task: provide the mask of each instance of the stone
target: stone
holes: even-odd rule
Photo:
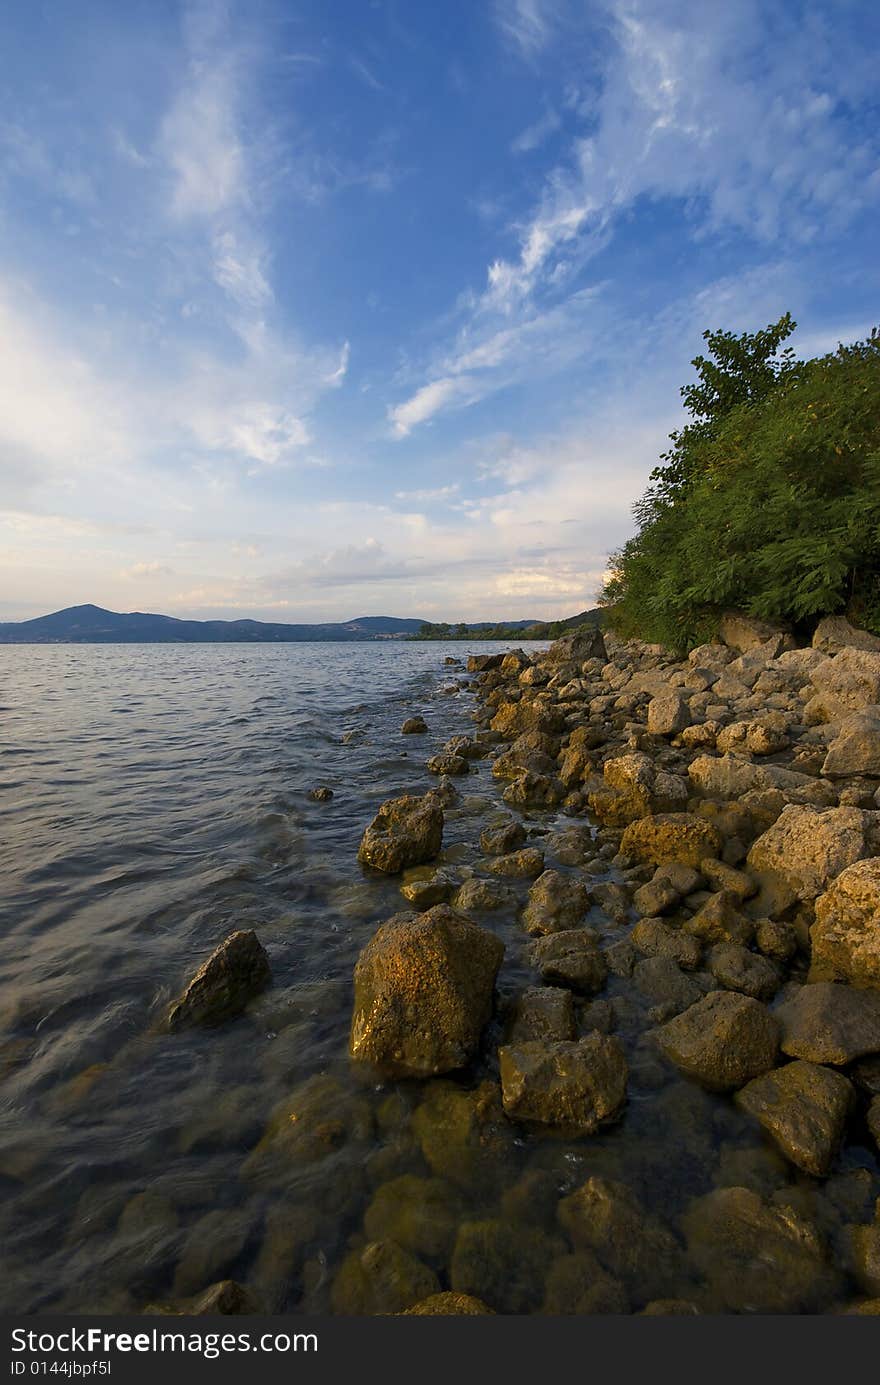
[[[400,889],[400,893],[417,911],[425,910],[439,903],[447,902],[455,892],[459,882],[451,873],[443,870],[432,870],[426,867],[416,867],[407,873]]]
[[[607,662],[608,655],[602,631],[597,627],[585,626],[551,644],[548,650],[540,657],[549,664],[570,663],[581,664],[590,659],[599,658],[603,664]]]
[[[461,1223],[450,1265],[450,1280],[453,1291],[476,1297],[500,1314],[522,1314],[536,1311],[543,1299],[546,1272],[551,1262],[564,1250],[561,1242],[536,1227],[494,1219]]]
[[[486,856],[502,856],[518,851],[526,842],[526,831],[522,824],[510,816],[504,822],[485,828],[480,835],[480,848]]]
[[[748,868],[757,872],[773,870],[781,876],[800,900],[814,900],[845,869],[867,854],[866,832],[868,817],[862,810],[849,807],[821,810],[809,806],[787,805],[776,822],[753,843],[748,855]]]
[[[766,958],[734,943],[724,942],[712,946],[708,956],[708,968],[721,987],[747,995],[761,1001],[769,1001],[779,988],[781,978],[777,968]]]
[[[869,1105],[866,1115],[866,1125],[880,1153],[880,1094],[873,1097]]]
[[[650,734],[662,736],[675,736],[691,723],[691,716],[687,698],[674,688],[651,698],[648,704],[647,713],[647,729]]]
[[[824,617],[817,625],[812,641],[812,647],[827,655],[834,655],[844,648],[849,647],[880,652],[880,638],[864,630],[855,627],[842,615]]]
[[[880,1221],[872,1224],[848,1227],[845,1237],[846,1256],[852,1273],[864,1291],[873,1296],[880,1296]]]
[[[758,889],[758,882],[746,872],[734,868],[719,860],[707,859],[700,864],[700,870],[710,889],[716,892],[723,892],[738,905],[755,894]]]
[[[719,639],[728,647],[743,654],[765,645],[770,641],[776,642],[776,651],[768,656],[775,659],[783,646],[785,633],[780,627],[758,618],[739,611],[728,611],[723,614],[719,623]]]
[[[620,1281],[606,1271],[592,1251],[584,1250],[555,1259],[547,1273],[545,1284],[545,1296],[541,1311],[545,1315],[591,1316],[598,1314],[624,1314],[630,1311],[629,1297]]]
[[[191,1295],[220,1279],[241,1255],[253,1229],[252,1217],[246,1212],[217,1208],[201,1217],[191,1228],[176,1268],[174,1279],[174,1294],[179,1295]]]
[[[766,918],[756,920],[754,944],[762,954],[777,962],[786,963],[793,958],[797,950],[797,939],[793,928],[788,922]]]
[[[624,830],[620,846],[621,852],[637,860],[660,866],[672,862],[696,868],[705,857],[717,857],[722,847],[721,836],[715,827],[704,818],[688,813],[671,813],[646,816],[628,825]]]
[[[558,1204],[558,1219],[577,1251],[592,1251],[607,1271],[621,1281],[635,1302],[642,1304],[665,1292],[677,1281],[681,1271],[681,1251],[677,1240],[659,1219],[649,1214],[625,1184],[595,1175]]]
[[[775,1014],[781,1028],[781,1048],[788,1056],[839,1066],[866,1055],[880,1052],[880,995],[872,991],[858,990],[849,986],[826,982],[803,985],[794,994],[777,1007]]]
[[[504,1109],[515,1120],[550,1126],[575,1136],[590,1134],[619,1115],[626,1099],[628,1069],[623,1049],[616,1038],[593,1032],[576,1042],[537,1040],[503,1046],[498,1052]]]
[[[502,703],[497,709],[490,724],[490,729],[498,733],[506,739],[514,739],[525,732],[536,731],[549,735],[559,734],[564,728],[564,714],[546,703],[524,698],[520,701]]]
[[[736,943],[742,945],[750,941],[754,932],[754,922],[736,909],[735,898],[722,891],[710,895],[685,925],[687,933],[708,943]]]
[[[481,1301],[471,1295],[449,1291],[444,1291],[430,1296],[409,1308],[404,1310],[404,1315],[456,1315],[460,1316],[491,1315],[494,1311]]]
[[[443,750],[429,759],[426,763],[426,767],[432,774],[460,776],[470,774],[470,765],[468,759],[463,756]]]
[[[633,981],[640,992],[654,1003],[648,1017],[657,1022],[662,1022],[680,1013],[702,998],[704,991],[695,979],[684,972],[675,960],[667,956],[658,955],[648,957],[637,963],[633,970]]]
[[[650,957],[663,957],[671,960],[686,970],[696,970],[702,961],[702,947],[700,941],[662,919],[642,919],[634,928],[630,936],[632,942],[641,952]]]
[[[545,982],[570,987],[576,991],[588,993],[598,991],[604,986],[607,975],[607,965],[593,929],[584,928],[551,934],[537,940],[529,949],[529,960]]]
[[[852,1085],[843,1075],[823,1066],[799,1059],[748,1082],[735,1096],[736,1103],[764,1127],[787,1158],[800,1169],[818,1178],[827,1175],[840,1144],[854,1095]]]
[[[680,894],[667,879],[647,882],[635,891],[633,897],[633,904],[639,916],[652,918],[671,910],[679,904]]]
[[[829,720],[836,720],[848,710],[855,711],[880,704],[880,650],[864,650],[846,646],[835,656],[819,666],[811,674],[811,680],[826,711],[832,713]]]
[[[372,822],[364,832],[358,853],[358,861],[383,873],[397,874],[407,867],[420,865],[435,859],[441,849],[444,821],[442,807],[435,796],[429,793],[422,797],[406,795],[384,802]]]
[[[271,969],[267,955],[253,930],[238,930],[229,935],[195,973],[180,996],[171,1003],[165,1018],[165,1026],[171,1033],[196,1025],[216,1025],[241,1013],[251,999],[265,988],[271,980]]]
[[[194,1296],[166,1303],[150,1304],[142,1310],[145,1315],[181,1316],[222,1315],[258,1315],[262,1309],[247,1289],[229,1278],[213,1284]]]
[[[438,1279],[429,1267],[392,1241],[371,1242],[362,1249],[355,1249],[344,1260],[334,1280],[331,1292],[331,1303],[334,1314],[346,1316],[396,1315],[440,1290]]]
[[[428,727],[422,715],[416,715],[405,720],[401,727],[401,734],[407,735],[414,734],[423,734],[428,731]]]
[[[412,1129],[427,1164],[434,1174],[453,1183],[469,1195],[491,1192],[495,1195],[515,1152],[513,1129],[503,1111],[500,1087],[497,1082],[485,1080],[471,1091],[447,1081],[431,1082],[412,1117]]]
[[[662,1052],[685,1074],[711,1090],[724,1091],[739,1087],[752,1078],[763,1074],[774,1065],[779,1045],[779,1029],[776,1021],[764,1006],[752,998],[730,991],[713,991],[657,1031],[657,1040]]]
[[[454,1187],[442,1179],[422,1177],[414,1174],[404,1174],[381,1185],[376,1191],[364,1215],[364,1229],[370,1241],[392,1241],[407,1251],[431,1263],[445,1263],[454,1243],[458,1225],[462,1217],[462,1198]]]
[[[825,1247],[815,1226],[788,1206],[766,1203],[757,1193],[742,1187],[721,1188],[695,1200],[684,1215],[683,1224],[691,1260],[705,1279],[712,1296],[714,1311],[763,1314],[804,1312],[818,1307],[835,1282],[827,1262]]]
[[[472,877],[462,883],[453,898],[453,904],[456,909],[465,913],[474,912],[491,912],[501,909],[514,909],[517,904],[517,898],[513,890],[494,881]]]
[[[447,905],[439,905],[418,916],[397,915],[382,925],[361,953],[354,972],[355,996],[349,1050],[354,1059],[370,1061],[390,1075],[423,1077],[464,1067],[475,1052],[483,1029],[492,1012],[494,982],[505,950],[499,938]]]
[[[526,770],[515,778],[503,792],[502,797],[504,802],[510,806],[521,810],[531,808],[545,808],[555,806],[562,802],[565,792],[560,780],[553,776]]]
[[[589,891],[583,883],[572,876],[550,869],[543,872],[529,887],[528,902],[522,917],[523,924],[527,932],[533,935],[549,934],[575,928],[582,920],[590,905]]]
[[[242,1177],[273,1188],[279,1182],[289,1186],[292,1172],[322,1165],[326,1161],[332,1161],[343,1148],[353,1164],[357,1164],[367,1153],[374,1131],[372,1111],[369,1101],[353,1096],[348,1086],[325,1074],[315,1074],[297,1087],[275,1107],[261,1139],[248,1156],[242,1167]]]
[[[844,980],[855,986],[880,989],[880,857],[872,857],[850,866],[839,874],[816,902],[814,922],[810,930],[811,954],[810,980]]]
[[[573,1040],[576,1036],[576,1021],[573,997],[569,990],[553,985],[527,988],[517,997],[514,1007],[509,1042],[515,1044],[533,1040]]]
[[[312,788],[309,792],[309,797],[316,802],[327,802],[332,800],[334,796],[333,791],[329,786],[323,785]]]
[[[850,713],[839,721],[837,733],[829,746],[821,771],[823,775],[832,779],[854,776],[867,776],[880,777],[880,706],[869,706],[860,711]]]
[[[520,850],[489,859],[485,863],[485,869],[491,874],[503,877],[532,879],[540,875],[544,869],[544,854],[539,848],[525,847]]]

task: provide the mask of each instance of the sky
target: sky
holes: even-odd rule
[[[19,620],[80,602],[184,616],[324,621],[377,613],[437,620],[556,618],[593,606],[609,554],[633,532],[632,507],[681,415],[679,397],[706,328],[756,330],[791,310],[798,353],[808,357],[864,336],[879,321],[880,5],[868,0],[346,0],[7,0],[0,28],[0,620]]]

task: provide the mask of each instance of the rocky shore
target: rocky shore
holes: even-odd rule
[[[247,1159],[242,1178],[275,1198],[293,1167],[316,1171],[314,1207],[273,1202],[260,1254],[246,1287],[191,1283],[209,1296],[268,1306],[294,1275],[303,1285],[302,1310],[344,1313],[880,1313],[880,641],[836,618],[821,622],[808,648],[783,631],[731,613],[717,640],[678,660],[663,649],[583,630],[536,654],[517,651],[449,660],[456,692],[475,695],[474,730],[455,736],[425,761],[430,787],[386,801],[364,832],[358,855],[367,877],[400,883],[401,908],[376,929],[356,963],[349,1051],[356,1086],[317,1076],[291,1095]],[[267,963],[253,935],[236,934],[208,961],[168,1014],[169,1028],[228,1018],[268,983]],[[315,1250],[328,1215],[343,1229],[332,1262]],[[430,730],[430,716],[410,715],[400,730],[416,747]]]

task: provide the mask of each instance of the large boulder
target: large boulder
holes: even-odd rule
[[[866,650],[846,646],[835,656],[816,668],[810,677],[828,714],[833,713],[828,719],[834,719],[846,710],[860,710],[868,706],[880,703],[880,650]]]
[[[649,701],[647,709],[647,729],[650,734],[661,736],[676,736],[691,723],[691,715],[688,700],[679,690],[671,688],[654,697]]]
[[[855,986],[880,989],[880,856],[859,861],[841,872],[816,902],[815,921],[810,931],[811,947],[811,980],[844,980]]]
[[[551,664],[581,664],[589,659],[598,658],[602,660],[603,664],[607,662],[608,656],[602,631],[596,627],[582,627],[568,636],[554,642],[541,657],[545,661]]]
[[[850,713],[840,721],[837,734],[831,742],[822,767],[822,775],[829,777],[869,776],[880,777],[880,706],[869,706],[860,711]]]
[[[718,634],[724,645],[737,651],[742,654],[763,646],[770,646],[774,653],[768,653],[768,658],[774,658],[785,648],[794,648],[794,641],[778,626],[739,611],[727,611],[720,618]]]
[[[391,1075],[420,1077],[451,1071],[466,1065],[476,1050],[483,1029],[491,1014],[495,979],[505,948],[498,937],[443,903],[418,916],[398,914],[381,926],[362,952],[354,969],[355,995],[350,1042],[350,1054],[357,1059],[370,1061]]]
[[[779,1043],[778,1025],[768,1010],[756,1000],[733,991],[713,991],[656,1031],[661,1050],[684,1073],[711,1090],[724,1091],[739,1087],[752,1078],[767,1072],[775,1064]]]
[[[535,731],[550,735],[559,733],[564,727],[564,715],[557,709],[546,703],[524,698],[516,702],[504,702],[498,707],[489,727],[506,739],[512,740],[526,732]]]
[[[817,1177],[826,1176],[841,1141],[854,1094],[852,1086],[846,1077],[826,1067],[802,1060],[797,1060],[750,1081],[736,1095],[735,1100],[740,1107],[760,1122],[789,1160],[799,1168]]]
[[[806,901],[814,899],[847,867],[864,857],[868,851],[866,835],[870,820],[862,810],[850,807],[821,810],[808,806],[788,804],[775,823],[754,842],[748,854],[748,865],[754,872],[773,871],[783,878],[799,900]]]
[[[781,1050],[790,1056],[818,1063],[841,1065],[868,1054],[880,1053],[880,995],[873,991],[857,990],[849,986],[826,982],[803,985],[774,1011],[782,1030]]]
[[[703,858],[720,856],[723,840],[714,825],[705,818],[685,812],[649,815],[631,823],[624,830],[620,845],[621,853],[641,861],[660,866],[672,862],[697,868]]]
[[[577,1042],[537,1040],[504,1046],[499,1051],[499,1057],[504,1109],[510,1117],[521,1121],[550,1126],[574,1135],[590,1134],[619,1115],[626,1098],[628,1068],[622,1047],[617,1039],[593,1031]]]
[[[817,625],[812,641],[812,647],[828,655],[834,655],[847,647],[872,651],[880,651],[880,638],[864,630],[855,627],[842,615],[824,617]]]
[[[358,860],[363,864],[385,873],[396,874],[408,867],[420,865],[433,860],[441,850],[444,820],[442,808],[436,795],[429,793],[422,797],[406,795],[384,802],[372,822],[364,832],[358,853]]]
[[[575,928],[582,920],[590,905],[590,896],[587,887],[574,877],[554,870],[546,870],[530,885],[527,905],[523,913],[523,923],[528,933],[535,935],[554,933]]]
[[[171,1004],[166,1014],[165,1027],[172,1032],[196,1025],[216,1025],[242,1012],[249,1000],[267,986],[271,978],[271,970],[267,954],[252,930],[238,930],[229,935],[200,967],[182,992]]]

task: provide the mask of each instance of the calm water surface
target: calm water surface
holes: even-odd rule
[[[2,1307],[13,1312],[120,1310],[195,1292],[229,1273],[252,1286],[271,1311],[327,1311],[335,1272],[351,1245],[363,1243],[365,1210],[371,1238],[385,1230],[375,1191],[402,1174],[429,1175],[413,1114],[426,1094],[419,1083],[380,1083],[346,1058],[354,962],[379,922],[404,906],[396,882],[365,875],[355,860],[360,835],[382,798],[431,786],[423,761],[451,734],[468,730],[472,693],[451,689],[444,657],[493,646],[428,644],[236,646],[28,646],[0,648],[0,1095],[0,1220]],[[724,1182],[765,1180],[768,1190],[793,1178],[731,1105],[680,1081],[641,1039],[645,1015],[621,1002],[618,1020],[632,1068],[626,1121],[599,1136],[574,1142],[511,1133],[472,1175],[455,1169],[456,1191],[437,1218],[522,1217],[507,1198],[521,1179],[536,1236],[554,1236],[554,1200],[593,1172],[624,1178],[650,1206],[674,1217],[691,1197]],[[270,954],[275,983],[242,1017],[218,1029],[167,1036],[154,1032],[165,1005],[203,958],[234,928],[254,928]],[[501,793],[484,761],[463,784],[462,804],[447,812],[446,855],[464,865],[477,861],[479,830]],[[524,963],[525,937],[514,913],[484,916],[508,944],[499,984],[503,996],[534,980]],[[463,1089],[496,1071],[497,1028]],[[429,736],[401,738],[399,724],[417,710],[429,721]],[[448,1252],[440,1235],[432,1261],[442,1287],[448,1286]],[[313,803],[307,792],[320,783],[333,787],[331,803]],[[864,1150],[851,1164],[863,1181],[870,1161]],[[553,821],[539,814],[530,825],[540,835]],[[526,1287],[520,1312],[539,1310]],[[608,936],[616,929],[609,919],[593,919]]]

